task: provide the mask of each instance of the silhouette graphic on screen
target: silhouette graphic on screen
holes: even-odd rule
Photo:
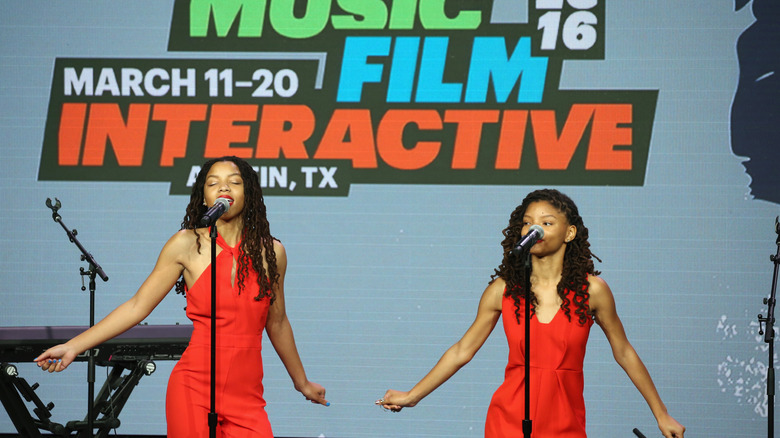
[[[780,0],[752,0],[752,10],[756,21],[743,31],[737,42],[737,52],[740,70],[738,83],[731,109],[731,148],[735,155],[745,158],[743,165],[752,179],[750,184],[752,195],[756,198],[780,204]],[[746,6],[751,0],[735,0],[735,10],[738,11]]]

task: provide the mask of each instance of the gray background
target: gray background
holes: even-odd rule
[[[559,187],[576,201],[591,232],[592,249],[604,261],[596,266],[613,289],[628,336],[648,367],[671,414],[689,428],[688,436],[760,436],[766,433],[766,346],[758,335],[757,313],[767,313],[761,299],[769,293],[772,269],[768,256],[776,251],[774,225],[779,205],[752,199],[741,160],[729,151],[729,113],[738,75],[735,47],[737,36],[754,20],[749,9],[735,13],[732,0],[612,2],[607,5],[606,60],[564,62],[561,89],[658,89],[659,96],[645,183],[642,187]],[[511,211],[534,186],[353,185],[347,198],[267,197],[272,233],[284,242],[290,259],[286,285],[288,311],[308,376],[327,387],[331,408],[309,405],[295,390],[266,339],[265,364],[268,411],[276,436],[368,437],[372,436],[479,437],[491,394],[502,380],[507,351],[500,326],[471,363],[416,408],[389,415],[372,404],[388,388],[409,389],[472,322],[480,295],[501,256],[499,241]],[[252,57],[246,54],[167,53],[172,1],[97,2],[83,1],[56,2],[7,0],[0,3],[0,143],[4,164],[0,177],[2,240],[0,326],[88,324],[88,295],[80,290],[79,255],[43,203],[48,196],[61,199],[64,224],[79,230],[79,237],[111,278],[97,285],[97,315],[103,316],[133,293],[151,269],[163,243],[177,230],[188,198],[168,195],[167,183],[37,182],[37,175],[54,63],[56,57]],[[603,333],[594,327],[585,362],[589,436],[630,437],[633,426],[654,437],[658,430],[645,402],[613,359]],[[83,417],[86,410],[86,365],[80,362],[61,375],[42,374],[32,364],[19,364],[21,376],[40,383],[39,397],[56,404],[53,420],[62,423]],[[158,362],[158,372],[142,379],[123,412],[121,434],[164,434],[164,391],[172,363]],[[146,321],[151,324],[185,323],[183,297],[171,293]],[[496,9],[504,19],[524,19],[525,2],[495,1]],[[15,431],[6,414],[0,411],[0,434]]]

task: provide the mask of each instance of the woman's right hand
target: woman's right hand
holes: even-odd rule
[[[75,350],[66,344],[61,344],[50,348],[33,360],[42,370],[50,372],[59,372],[64,370],[75,360],[77,353]]]
[[[383,397],[374,403],[385,409],[387,409],[393,412],[400,412],[403,407],[413,407],[418,403],[411,399],[409,392],[404,392],[393,390],[387,390]]]

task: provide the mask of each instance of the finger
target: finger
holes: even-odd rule
[[[384,409],[389,410],[396,412],[401,410],[402,406],[392,403],[387,400],[383,398],[376,401],[375,404],[379,405],[380,407]]]
[[[46,364],[47,365],[45,369],[51,373],[54,372],[61,371],[62,361],[61,359],[47,359]]]
[[[329,402],[324,398],[324,394],[320,394],[318,398],[310,398],[308,399],[311,403],[324,405],[325,406],[330,406],[330,402]]]
[[[330,403],[324,398],[325,394],[324,390],[316,394],[316,397],[311,397],[305,396],[306,399],[312,403],[317,404],[321,404],[325,406],[330,406]]]
[[[48,359],[51,359],[51,356],[46,352],[45,352],[33,360],[39,367],[43,365],[47,362]]]

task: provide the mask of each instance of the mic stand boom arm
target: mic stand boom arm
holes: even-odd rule
[[[82,275],[91,275],[94,280],[94,275],[90,271],[94,270],[96,274],[100,276],[103,281],[108,281],[108,277],[92,255],[81,244],[76,237],[78,232],[74,228],[71,232],[62,221],[60,216],[57,211],[61,206],[61,202],[55,197],[56,204],[52,205],[51,199],[47,197],[46,204],[52,211],[52,217],[54,221],[60,224],[67,234],[71,242],[72,242],[78,247],[82,254],[81,259],[89,263],[90,267],[89,271],[82,270]]]
[[[96,276],[100,276],[103,281],[108,281],[108,277],[92,255],[82,245],[76,237],[77,233],[76,229],[71,230],[63,223],[58,211],[61,206],[61,202],[55,197],[56,204],[52,204],[51,199],[47,197],[46,204],[52,211],[52,217],[54,221],[60,224],[67,234],[70,241],[74,243],[82,253],[81,260],[88,262],[89,268],[80,267],[80,273],[82,276],[89,276],[90,307],[89,322],[90,327],[94,326],[95,314],[95,296],[96,284],[95,280]],[[95,361],[93,350],[88,350],[88,369],[87,373],[88,389],[87,424],[86,436],[92,437],[94,430],[94,420],[96,416],[94,412]],[[81,290],[86,290],[83,284]]]

